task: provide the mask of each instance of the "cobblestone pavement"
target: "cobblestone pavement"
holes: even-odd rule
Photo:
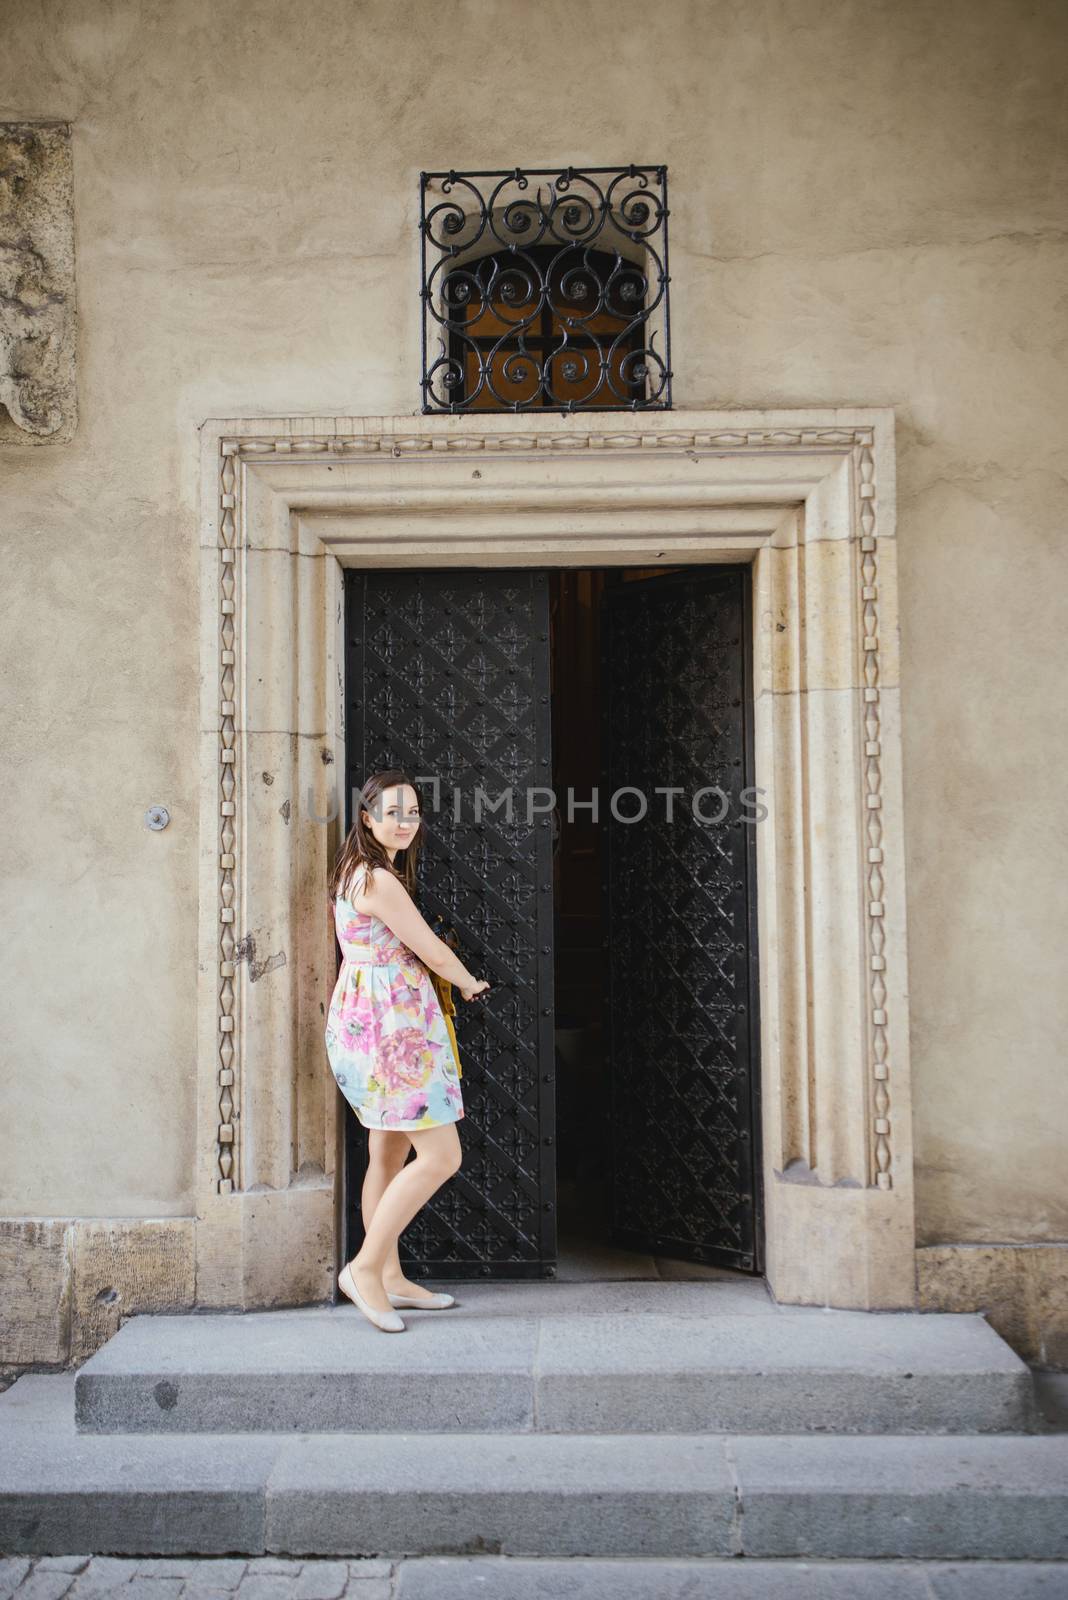
[[[1068,1595],[1068,1562],[750,1559],[435,1557],[337,1559],[260,1556],[256,1558],[56,1556],[0,1556],[0,1600],[172,1600],[360,1600],[600,1600],[1064,1600]]]
[[[399,1563],[375,1558],[354,1559],[234,1558],[189,1557],[177,1558],[74,1556],[0,1557],[0,1600],[7,1600],[17,1592],[18,1600],[87,1600],[114,1595],[116,1600],[342,1600],[392,1600]]]

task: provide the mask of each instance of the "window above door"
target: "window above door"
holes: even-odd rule
[[[422,173],[421,192],[424,412],[500,412],[670,409],[671,389],[667,238],[667,168],[633,165],[615,168],[513,169],[509,171]]]

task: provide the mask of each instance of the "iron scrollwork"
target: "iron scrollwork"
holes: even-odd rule
[[[633,165],[615,168],[515,169],[511,171],[422,173],[421,190],[424,412],[670,409],[671,402],[666,167]]]

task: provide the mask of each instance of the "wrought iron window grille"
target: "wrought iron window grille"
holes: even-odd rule
[[[634,165],[610,168],[517,169],[495,172],[421,173],[422,299],[422,387],[424,412],[670,409],[671,391],[666,167]]]

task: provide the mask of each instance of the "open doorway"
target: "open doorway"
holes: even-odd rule
[[[685,567],[364,569],[346,574],[347,801],[368,772],[392,765],[432,778],[439,802],[426,812],[420,870],[423,911],[492,981],[487,1004],[459,1015],[465,1109],[463,1167],[401,1236],[401,1263],[416,1276],[553,1277],[560,1251],[584,1243],[748,1272],[762,1271],[755,869],[755,841],[741,799],[753,781],[751,609],[748,567],[710,563]],[[358,1250],[365,1139],[352,1117],[346,1122],[345,1205],[348,1256]],[[550,787],[556,809],[527,811],[527,800]]]
[[[763,1214],[759,1162],[758,987],[753,809],[746,801],[754,782],[747,568],[706,566],[558,569],[549,574],[554,816],[553,860],[558,1247],[568,1253],[615,1247],[754,1273],[763,1269]],[[598,790],[597,819],[588,800]]]

